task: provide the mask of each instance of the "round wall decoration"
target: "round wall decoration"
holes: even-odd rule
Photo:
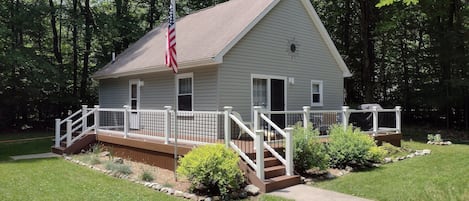
[[[298,56],[299,48],[300,45],[298,43],[294,37],[292,39],[288,39],[287,46],[287,52],[289,56],[293,59]]]

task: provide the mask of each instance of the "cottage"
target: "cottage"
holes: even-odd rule
[[[99,105],[94,108],[85,107],[64,120],[56,119],[55,152],[73,152],[95,140],[112,147],[116,155],[139,160],[168,169],[174,169],[174,148],[177,141],[184,143],[177,150],[178,155],[186,153],[197,143],[222,143],[236,151],[242,159],[240,166],[246,173],[247,181],[256,185],[266,192],[299,183],[299,176],[293,174],[291,125],[300,122],[306,127],[311,123],[318,129],[338,122],[348,126],[350,113],[355,112],[343,106],[343,79],[351,75],[309,0],[232,0],[180,18],[176,24],[179,73],[175,74],[164,65],[166,23],[154,29],[123,52],[114,60],[93,75],[99,82]],[[400,108],[381,111],[395,114],[395,126],[385,131],[400,134]],[[363,112],[372,112],[373,128],[370,132],[377,134],[379,129],[377,107]],[[66,139],[65,147],[61,147],[61,141]],[[66,124],[66,133],[60,132]],[[72,134],[81,129],[79,136]],[[279,149],[286,153],[278,154]]]
[[[252,119],[252,106],[261,106],[268,110],[279,111],[298,109],[302,106],[309,105],[317,109],[339,109],[343,104],[343,78],[351,75],[309,0],[255,0],[233,0],[199,11],[179,19],[176,24],[179,73],[175,76],[164,64],[166,23],[149,32],[102,69],[94,74],[93,78],[99,81],[99,106],[104,107],[119,108],[125,105],[130,105],[132,109],[161,109],[168,105],[174,106],[181,111],[222,111],[224,106],[231,105],[246,120]]]

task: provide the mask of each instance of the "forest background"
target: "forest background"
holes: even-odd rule
[[[461,130],[469,128],[469,3],[465,0],[410,0],[385,6],[377,6],[379,0],[311,0],[353,75],[345,80],[345,104],[353,108],[362,103],[378,103],[385,107],[403,106],[403,125],[422,126]],[[82,104],[92,105],[97,103],[97,83],[89,77],[110,61],[113,52],[119,54],[151,29],[167,21],[169,0],[1,0],[0,5],[0,130],[12,130],[53,128],[53,119],[65,116],[69,110],[78,110]],[[226,0],[177,0],[177,10],[179,18],[200,9],[224,2]],[[381,0],[381,5],[388,4],[394,0]]]

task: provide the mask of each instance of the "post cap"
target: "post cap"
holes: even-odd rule
[[[224,110],[230,110],[234,108],[231,106],[224,106]]]
[[[85,105],[82,105],[82,108],[87,108],[89,106]]]
[[[171,110],[172,108],[172,106],[165,106],[163,107],[167,110]]]
[[[101,106],[97,105],[94,105],[94,108],[99,108]]]
[[[309,106],[303,106],[303,108],[302,106],[303,110],[310,110],[312,108]]]

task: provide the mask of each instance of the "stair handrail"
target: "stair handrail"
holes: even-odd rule
[[[78,119],[73,122],[70,123],[70,125],[67,125],[67,134],[66,132],[67,138],[67,142],[66,146],[68,147],[83,136],[95,128],[96,124],[93,125],[89,127],[85,128],[82,126],[86,125],[85,121],[90,115],[94,114],[97,109],[98,108],[93,108],[92,110],[88,112]],[[71,134],[81,128],[83,128],[81,133],[77,136],[73,137]],[[77,125],[77,124],[79,125],[73,128],[73,126]],[[70,122],[70,121],[71,120],[67,121]]]
[[[264,113],[260,112],[260,113],[259,117],[263,119],[266,123],[276,130],[277,132],[283,136],[286,141],[285,148],[285,158],[284,158],[267,143],[264,140],[264,147],[276,158],[286,167],[286,175],[291,176],[293,175],[293,149],[292,136],[291,134],[292,128],[285,128],[286,132],[269,119]]]
[[[62,120],[60,119],[55,119],[55,147],[60,147],[60,141],[64,140],[66,138],[67,134],[66,132],[64,135],[61,135],[61,131],[62,125],[63,124],[70,120],[71,120],[77,116],[79,114],[84,110],[80,109],[66,118]]]
[[[232,141],[231,136],[231,120],[233,120],[239,127],[241,129],[254,139],[256,139],[253,131],[252,131],[239,119],[234,115],[232,113],[232,109],[234,109],[230,106],[225,106],[224,109],[225,110],[224,115],[225,115],[224,122],[225,144],[227,147],[231,147],[249,166],[257,172],[258,172],[258,165],[252,160]]]
[[[77,111],[71,115],[64,119],[60,121],[60,125],[61,125],[67,121],[68,120],[72,119],[79,114],[82,113],[82,109],[81,109]]]

